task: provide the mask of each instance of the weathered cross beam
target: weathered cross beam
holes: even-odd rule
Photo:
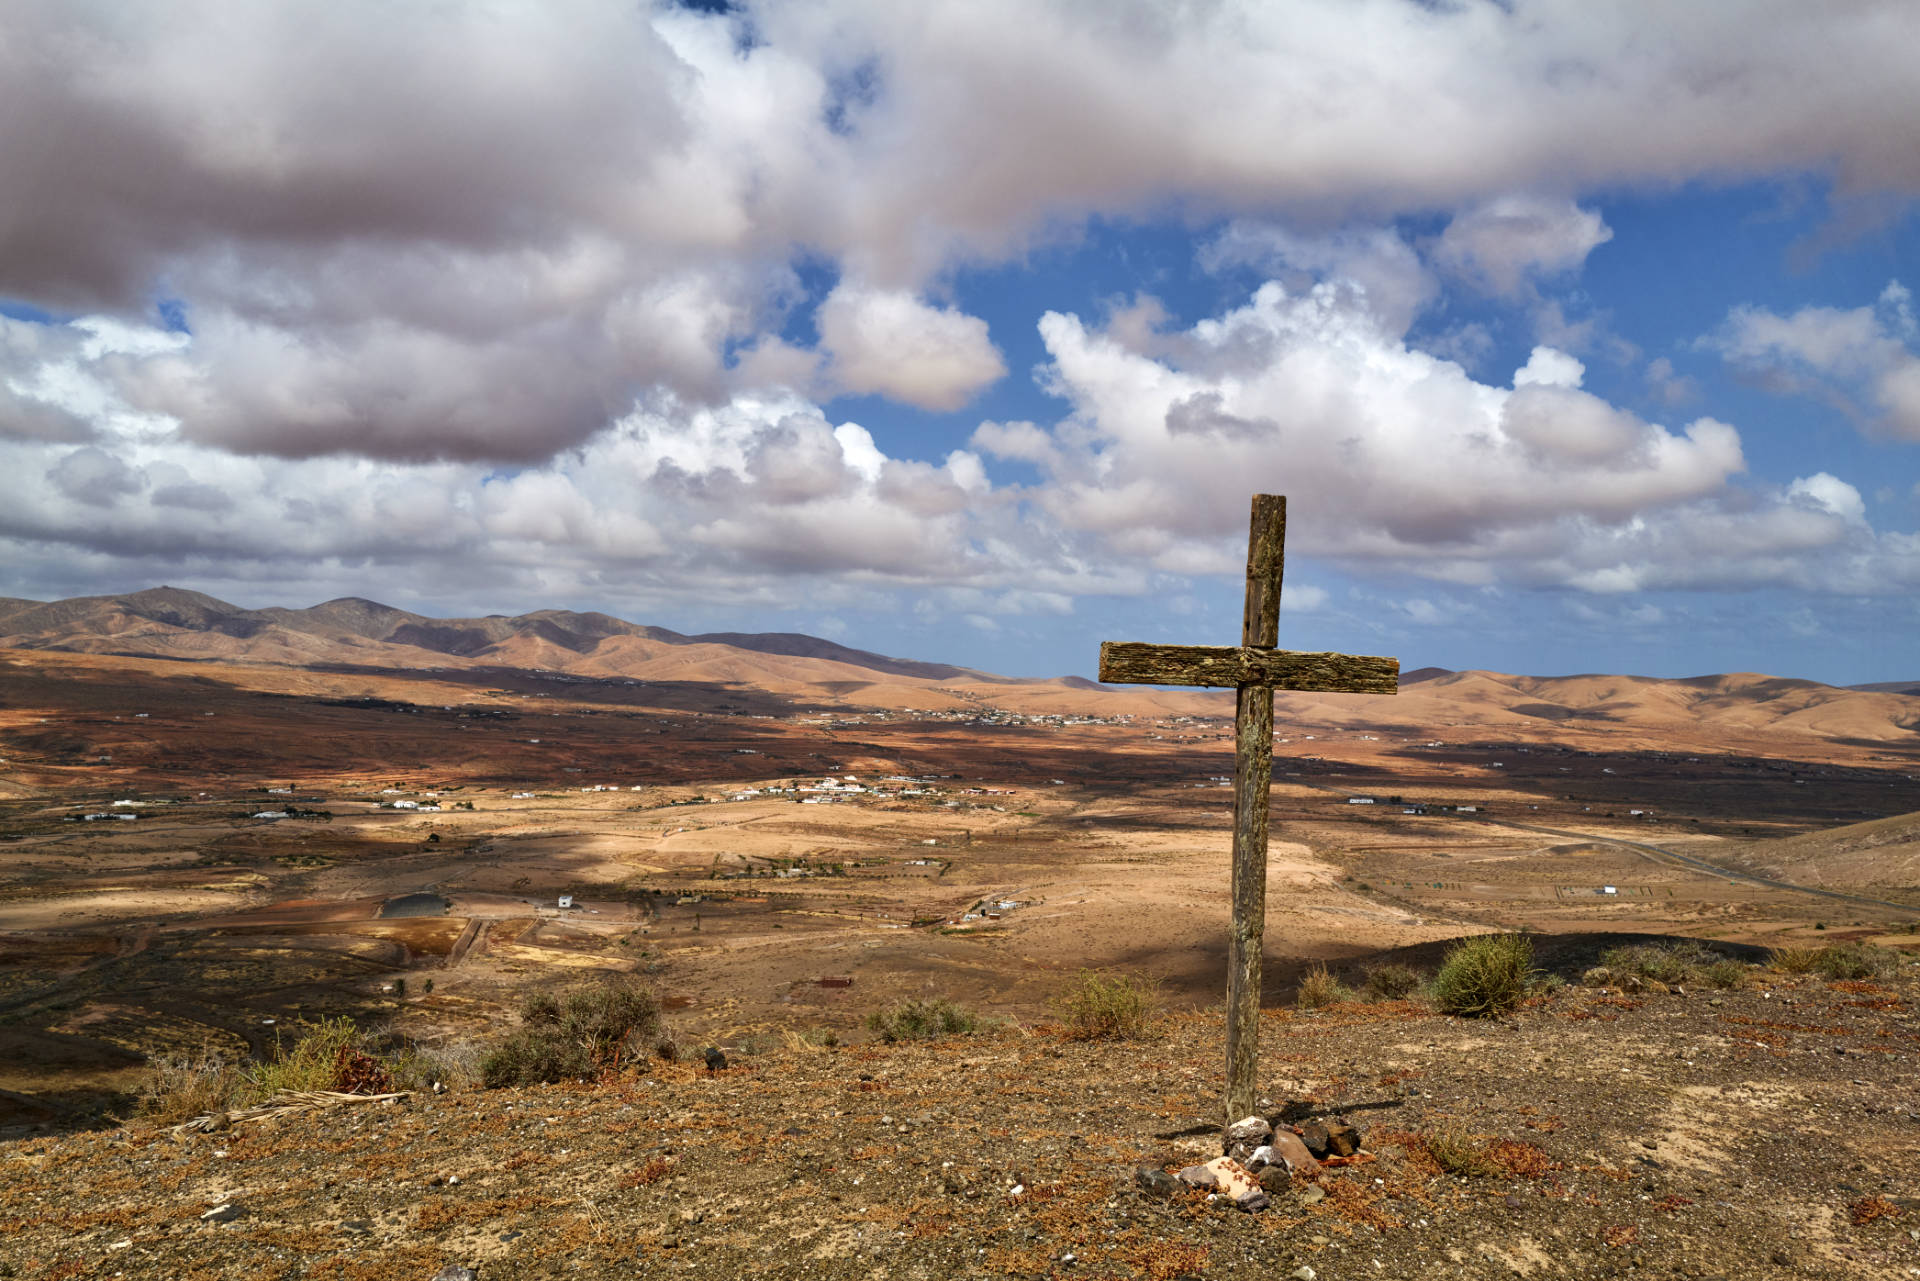
[[[1273,724],[1274,690],[1394,694],[1398,686],[1398,660],[1391,658],[1283,651],[1276,648],[1284,556],[1285,500],[1281,495],[1253,496],[1242,644],[1233,648],[1107,642],[1102,644],[1099,679],[1111,683],[1236,687],[1235,806],[1227,1010],[1226,1125],[1253,1113],[1255,1107]]]

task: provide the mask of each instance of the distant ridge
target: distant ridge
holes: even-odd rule
[[[0,645],[17,648],[103,652],[160,658],[213,657],[285,659],[290,653],[310,653],[328,644],[400,646],[456,658],[519,661],[526,655],[503,650],[549,647],[577,655],[592,655],[609,639],[622,637],[667,646],[714,645],[764,655],[819,660],[917,680],[1001,681],[1005,679],[958,666],[896,658],[797,633],[711,633],[692,635],[627,621],[602,613],[546,609],[515,616],[491,615],[479,618],[434,618],[358,597],[343,597],[306,608],[267,607],[253,611],[192,590],[163,586],[121,595],[78,597],[49,602],[0,597]],[[210,654],[206,643],[183,641],[182,633],[259,643],[239,648],[277,652]]]
[[[962,667],[889,656],[798,633],[682,633],[598,613],[554,609],[472,618],[434,618],[355,596],[301,608],[245,609],[202,593],[166,586],[115,596],[80,597],[50,602],[0,598],[0,648],[202,663],[249,663],[310,670],[505,671],[656,687],[655,695],[718,705],[750,695],[786,700],[786,705],[963,711],[991,707],[1033,715],[1231,715],[1232,692],[1100,686],[1078,675],[1044,679],[1009,678]],[[1796,736],[1888,747],[1920,759],[1920,687],[1902,682],[1852,689],[1751,672],[1669,679],[1597,673],[1545,678],[1423,666],[1405,672],[1395,698],[1284,693],[1279,715],[1299,724],[1404,732],[1458,743],[1596,733],[1625,748],[1629,740],[1688,742],[1710,752],[1741,736],[1766,742]]]
[[[1907,680],[1870,683],[1852,685],[1847,688],[1859,691],[1868,692],[1894,693],[1907,695],[1920,696],[1920,680]]]

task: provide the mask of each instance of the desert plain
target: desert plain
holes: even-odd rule
[[[789,637],[688,638],[587,615],[432,621],[356,600],[300,611],[245,611],[190,592],[158,591],[73,602],[0,602],[0,1124],[13,1133],[87,1125],[125,1106],[146,1061],[159,1054],[262,1054],[299,1021],[340,1014],[431,1044],[495,1035],[525,994],[610,970],[650,976],[678,1042],[750,1054],[792,1030],[861,1040],[866,1015],[908,996],[944,996],[1025,1025],[1045,1021],[1062,986],[1085,969],[1150,975],[1176,1010],[1218,1006],[1224,979],[1233,742],[1231,693],[1101,688],[1081,679],[1011,680]],[[1431,963],[1450,939],[1491,930],[1533,930],[1543,964],[1579,967],[1606,936],[1686,936],[1757,948],[1862,939],[1920,953],[1920,688],[1845,689],[1768,676],[1532,678],[1431,670],[1405,672],[1398,696],[1280,695],[1276,721],[1264,1000],[1279,1008],[1309,965],[1354,975],[1386,958]]]

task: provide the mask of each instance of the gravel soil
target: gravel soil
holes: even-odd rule
[[[1631,996],[1592,987],[1567,988],[1502,1021],[1453,1021],[1408,1002],[1269,1012],[1262,1034],[1266,1114],[1288,1122],[1343,1115],[1364,1132],[1361,1154],[1278,1192],[1267,1211],[1246,1214],[1193,1189],[1158,1195],[1139,1186],[1137,1166],[1174,1170],[1218,1154],[1219,1013],[1175,1016],[1149,1042],[1080,1043],[1043,1026],[921,1044],[735,1054],[727,1070],[666,1063],[598,1084],[416,1096],[400,1104],[341,1107],[181,1138],[149,1126],[23,1139],[0,1146],[0,1277],[431,1279],[448,1264],[472,1269],[482,1281],[548,1277],[1099,1278],[1728,1277],[1920,1278],[1920,969],[1893,980],[1836,984],[1753,971],[1739,990]]]

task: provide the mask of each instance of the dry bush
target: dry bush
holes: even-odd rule
[[[1353,992],[1342,984],[1324,964],[1315,966],[1303,976],[1296,991],[1296,1004],[1302,1009],[1318,1009],[1338,1002],[1352,999]]]
[[[480,1081],[488,1088],[583,1078],[648,1054],[660,1035],[660,1006],[656,993],[649,987],[623,976],[571,991],[559,998],[547,993],[534,993],[522,1002],[522,1027],[481,1056],[479,1064]]]
[[[1712,987],[1724,990],[1742,986],[1745,982],[1748,968],[1738,960],[1722,959],[1705,966],[1701,972],[1702,981]]]
[[[1482,1141],[1477,1140],[1458,1127],[1449,1124],[1420,1136],[1420,1141],[1426,1153],[1443,1172],[1465,1178],[1493,1177],[1503,1173],[1503,1168]]]
[[[1829,980],[1861,980],[1882,977],[1896,970],[1900,963],[1900,956],[1891,949],[1861,942],[1831,945],[1822,949],[1815,963],[1815,969]]]
[[[151,1060],[137,1092],[141,1113],[163,1124],[171,1124],[209,1113],[227,1110],[235,1105],[239,1096],[246,1088],[245,1078],[233,1064],[208,1051],[198,1056],[162,1055]]]
[[[1769,958],[1770,967],[1785,973],[1794,974],[1811,973],[1816,967],[1823,949],[1807,946],[1787,945],[1772,949]]]
[[[1421,975],[1411,967],[1398,963],[1385,963],[1367,968],[1364,976],[1363,991],[1370,1000],[1398,1000],[1406,997],[1420,988],[1423,982]]]
[[[1601,964],[1619,974],[1634,974],[1671,985],[1702,982],[1709,967],[1726,962],[1722,955],[1696,940],[1665,944],[1638,944],[1610,948],[1600,956]]]
[[[1064,1020],[1066,1036],[1079,1040],[1139,1040],[1149,1038],[1156,1030],[1159,1000],[1157,983],[1147,977],[1131,974],[1105,975],[1083,970],[1073,983],[1052,1002]]]
[[[1532,943],[1524,934],[1498,934],[1460,940],[1449,949],[1429,988],[1434,1004],[1442,1013],[1466,1017],[1485,1017],[1513,1011],[1526,996],[1537,975],[1532,966]]]
[[[981,1030],[988,1024],[977,1013],[944,997],[905,1000],[886,1010],[872,1012],[867,1019],[868,1027],[887,1042],[934,1039],[951,1035],[967,1035]]]
[[[430,1091],[436,1083],[449,1090],[473,1089],[480,1084],[482,1075],[480,1066],[484,1051],[478,1043],[465,1038],[441,1045],[425,1046],[414,1043],[407,1044],[383,1056],[395,1089]]]
[[[786,1049],[793,1052],[813,1052],[836,1047],[839,1043],[837,1034],[830,1028],[817,1027],[801,1031],[790,1029],[782,1029],[781,1040]]]

